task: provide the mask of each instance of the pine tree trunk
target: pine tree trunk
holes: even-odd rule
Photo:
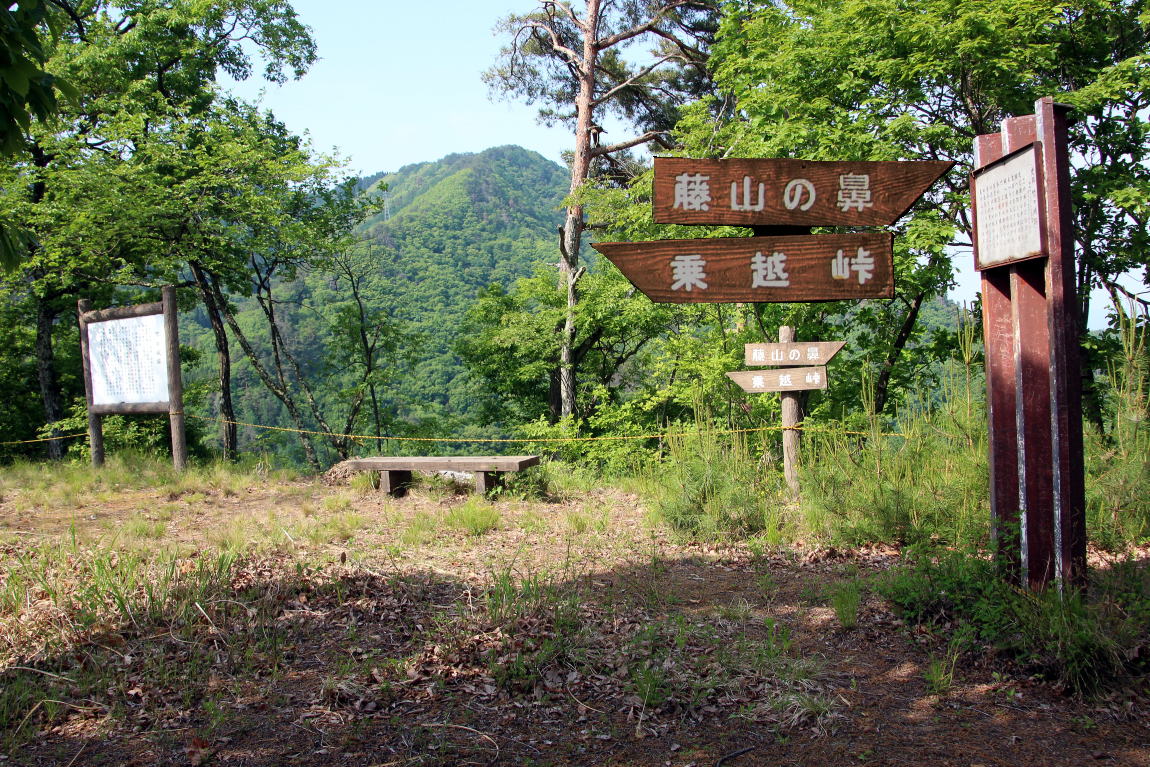
[[[582,204],[575,203],[568,207],[562,235],[562,257],[560,262],[561,286],[566,288],[567,305],[560,349],[559,374],[560,416],[564,418],[576,415],[577,369],[573,354],[577,333],[576,314],[578,299],[577,281],[581,275],[579,264],[582,236],[586,226]],[[575,104],[577,118],[576,123],[575,148],[572,163],[570,193],[575,195],[590,176],[592,152],[593,105],[597,55],[596,43],[600,17],[600,0],[588,0],[583,33],[583,54],[578,71],[579,89]]]
[[[913,299],[909,310],[879,373],[875,388],[875,415],[882,413],[889,395],[889,384],[893,369],[908,341],[916,323],[921,307],[927,296],[926,291],[920,291]]]

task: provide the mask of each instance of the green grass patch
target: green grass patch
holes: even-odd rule
[[[444,517],[444,522],[449,528],[461,531],[476,537],[484,535],[500,527],[502,520],[501,514],[497,508],[489,502],[479,497],[471,497],[462,503],[451,508]]]

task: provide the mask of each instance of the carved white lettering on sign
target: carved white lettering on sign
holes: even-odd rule
[[[986,268],[1034,257],[1043,254],[1041,214],[1039,202],[1040,181],[1038,177],[1036,147],[1032,146],[979,172],[975,177],[976,218],[975,223],[978,268]]]
[[[88,323],[88,336],[93,405],[107,405],[167,402],[169,398],[167,366],[167,353],[163,314],[140,317]]]

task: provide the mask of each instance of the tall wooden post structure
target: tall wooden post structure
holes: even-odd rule
[[[102,466],[105,458],[102,417],[109,414],[167,414],[169,418],[173,463],[177,469],[185,469],[187,461],[182,379],[180,367],[177,306],[174,286],[164,286],[160,302],[92,311],[90,300],[78,300],[78,316],[88,418],[88,428],[93,466]],[[159,316],[160,321],[142,328],[140,320]],[[92,343],[93,328],[96,324],[101,338],[98,344]]]
[[[1086,547],[1080,363],[1067,139],[1068,108],[1046,98],[1035,103],[1035,114],[1005,120],[999,133],[977,136],[971,189],[975,218],[975,263],[981,272],[990,450],[990,494],[994,537],[1015,581],[1035,590],[1054,584],[1061,590],[1085,585]]]

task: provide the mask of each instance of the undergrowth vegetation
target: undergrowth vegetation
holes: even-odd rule
[[[1131,674],[1146,674],[1150,652],[1150,564],[1127,559],[1095,573],[1088,592],[1059,595],[1054,589],[1038,594],[1011,585],[1001,562],[960,551],[933,550],[913,552],[907,567],[896,570],[880,581],[878,589],[909,622],[934,628],[950,636],[952,646],[962,653],[988,649],[1014,660],[1026,671],[1059,681],[1074,693],[1092,693]]]
[[[793,499],[782,482],[778,430],[769,423],[762,432],[731,434],[703,418],[691,429],[667,440],[665,454],[647,468],[645,489],[657,514],[678,532],[691,537],[739,539],[753,534],[775,542],[816,540],[838,545],[881,543],[911,545],[923,543],[976,548],[989,544],[988,453],[984,382],[971,327],[964,326],[960,360],[953,360],[942,369],[938,386],[905,403],[897,414],[886,419],[873,414],[873,400],[864,385],[863,402],[869,414],[838,421],[811,419],[804,424],[800,465],[801,497]],[[1095,385],[1102,393],[1104,429],[1085,428],[1087,531],[1093,544],[1115,552],[1150,541],[1150,430],[1147,426],[1147,328],[1130,320],[1116,333],[1117,352],[1107,369],[1096,374]]]

